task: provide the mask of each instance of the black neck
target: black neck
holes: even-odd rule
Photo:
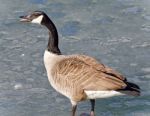
[[[47,17],[46,22],[44,25],[49,29],[49,42],[48,40],[47,50],[55,54],[56,54],[60,55],[61,53],[59,49],[58,44],[59,43],[58,40],[58,35],[57,30],[53,22]]]

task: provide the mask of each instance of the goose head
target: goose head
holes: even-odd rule
[[[34,23],[42,25],[46,25],[47,21],[48,23],[49,18],[48,17],[44,12],[40,11],[35,11],[29,14],[24,16],[20,16],[21,19],[20,20],[21,22],[25,22]]]
[[[20,16],[20,21],[22,22],[26,22],[39,24],[44,26],[48,28],[47,29],[49,30],[49,39],[48,43],[47,50],[53,53],[58,54],[60,55],[61,53],[58,46],[58,33],[56,28],[54,24],[48,16],[42,11],[35,11],[29,14],[24,16]]]

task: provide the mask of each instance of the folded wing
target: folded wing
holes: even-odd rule
[[[65,86],[63,87],[69,87],[74,88],[75,91],[78,91],[75,89],[89,90],[93,90],[97,91],[104,90],[117,90],[122,89],[126,87],[126,85],[124,81],[125,79],[119,75],[120,76],[115,76],[119,74],[116,74],[115,71],[108,70],[107,71],[105,66],[97,63],[92,59],[88,59],[88,57],[82,56],[81,57],[75,56],[77,57],[72,56],[64,59],[57,63],[54,69],[53,70],[53,74],[57,80],[59,80],[65,83]],[[91,63],[92,61],[93,63],[93,64]]]

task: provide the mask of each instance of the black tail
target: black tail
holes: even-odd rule
[[[133,83],[128,82],[124,82],[127,84],[126,88],[119,90],[118,91],[125,94],[135,96],[140,96],[140,87],[137,85]]]

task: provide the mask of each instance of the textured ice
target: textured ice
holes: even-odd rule
[[[0,0],[0,68],[0,113],[3,116],[64,116],[69,115],[71,106],[70,101],[55,91],[49,84],[43,63],[43,54],[47,44],[48,36],[47,30],[43,26],[28,24],[23,24],[19,22],[19,16],[35,10],[43,10],[49,15],[56,25],[59,33],[60,41],[60,48],[63,54],[81,53],[89,55],[94,57],[98,60],[116,69],[126,76],[131,81],[136,83],[141,87],[142,93],[140,97],[113,97],[115,98],[97,100],[96,107],[96,112],[97,116],[149,116],[150,114],[150,57],[150,15],[149,0],[51,0],[53,1],[45,0],[28,0],[24,1],[18,0]],[[89,113],[90,103],[84,102],[79,104],[78,111],[78,115],[82,113]]]
[[[76,21],[71,21],[73,22],[66,22],[66,24],[64,24],[64,25],[61,29],[61,34],[62,32],[63,36],[72,36],[76,35],[79,30],[80,32],[80,23]]]
[[[22,89],[22,84],[19,83],[14,85],[14,89],[18,90],[16,89]]]
[[[125,14],[135,14],[133,15],[141,13],[143,10],[142,8],[136,7],[130,7],[123,10],[124,15]]]
[[[143,77],[147,78],[150,78],[150,74],[146,75]]]
[[[150,67],[146,67],[144,68],[140,69],[145,72],[150,72]]]

